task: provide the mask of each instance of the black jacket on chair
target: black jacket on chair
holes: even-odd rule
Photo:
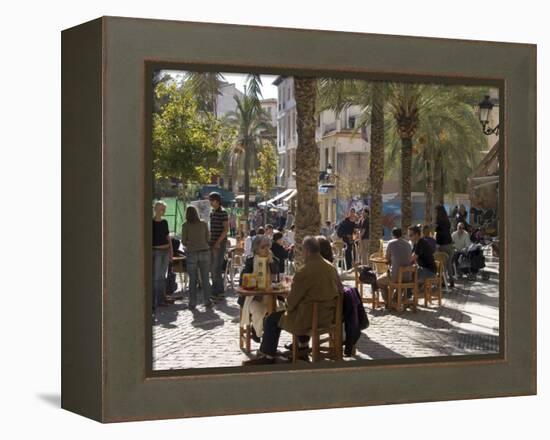
[[[346,336],[344,342],[344,351],[346,355],[351,355],[353,347],[359,339],[362,330],[366,329],[369,325],[369,321],[358,291],[355,287],[344,287],[343,308],[343,319]]]

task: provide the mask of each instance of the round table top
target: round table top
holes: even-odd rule
[[[275,288],[261,289],[246,289],[240,286],[235,287],[235,291],[241,295],[246,296],[270,295],[287,295],[290,291],[290,286],[285,286],[281,288],[273,289]]]
[[[387,260],[385,258],[381,257],[372,257],[374,258],[370,258],[369,261],[375,263],[381,263],[388,264]]]
[[[186,260],[187,257],[185,256],[174,256],[172,260],[175,261],[181,261]]]

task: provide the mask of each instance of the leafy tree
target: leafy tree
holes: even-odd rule
[[[176,178],[181,179],[183,183],[207,183],[213,174],[217,174],[218,156],[219,152],[226,142],[231,142],[230,133],[222,123],[209,114],[199,114],[196,102],[188,92],[177,88],[175,84],[159,83],[155,91],[155,99],[163,104],[159,112],[153,115],[153,167],[155,178]]]
[[[256,171],[255,177],[252,179],[254,184],[263,194],[267,194],[274,185],[277,174],[277,155],[274,147],[271,143],[265,142],[258,153],[258,157],[259,165]]]

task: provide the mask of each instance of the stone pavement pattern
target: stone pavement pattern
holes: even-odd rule
[[[373,311],[366,305],[370,326],[362,334],[358,342],[356,355],[345,360],[362,359],[386,359],[498,353],[499,317],[499,299],[498,276],[483,282],[479,277],[477,281],[459,280],[454,290],[443,292],[443,301],[440,307],[435,302],[429,307],[423,307],[423,298],[420,299],[417,313],[408,310],[401,314],[380,309]],[[213,309],[206,310],[200,305],[193,311],[187,310],[187,297],[173,305],[159,309],[155,317],[153,332],[153,370],[240,366],[242,361],[252,357],[259,345],[252,341],[252,353],[249,355],[240,350],[238,342],[239,326],[239,307],[236,295],[229,290],[225,300],[217,304]],[[283,331],[279,347],[284,352],[283,344],[291,342],[291,336]],[[493,267],[498,275],[498,262],[493,262]]]

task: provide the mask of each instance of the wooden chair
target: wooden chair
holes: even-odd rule
[[[342,360],[343,356],[342,349],[342,329],[343,323],[342,321],[343,295],[339,294],[335,301],[336,305],[332,324],[328,327],[320,328],[318,322],[318,307],[321,302],[314,302],[312,306],[312,328],[308,335],[311,337],[312,345],[311,352],[312,362],[316,362],[320,360],[322,354],[326,354],[326,357],[336,361]],[[298,339],[297,335],[293,335],[292,348],[292,362],[296,363],[298,355]],[[322,345],[328,341],[328,347]]]
[[[243,327],[239,322],[239,346],[241,350],[245,350],[247,352],[251,352],[251,323]],[[241,306],[240,315],[240,322],[242,322],[242,315],[243,311]]]
[[[359,292],[362,302],[366,304],[371,304],[372,310],[380,306],[380,305],[384,305],[384,301],[380,299],[380,289],[371,289],[371,298],[368,298],[364,290],[364,284],[360,280],[360,276],[359,267],[362,266],[358,263],[354,265],[355,285]]]
[[[446,270],[448,258],[449,258],[447,253],[443,252],[435,252],[434,255],[434,259],[442,264],[442,272],[443,282],[445,286],[445,289],[447,289],[449,285],[447,277],[447,273]]]
[[[439,306],[441,306],[442,300],[442,280],[444,271],[444,267],[440,261],[436,260],[436,276],[432,278],[428,278],[424,280],[424,306],[427,306],[427,304],[432,302],[432,299],[438,299]]]
[[[411,305],[415,313],[417,311],[418,297],[418,283],[417,270],[416,266],[405,266],[399,268],[397,283],[390,281],[388,288],[388,308],[393,308],[393,296],[395,291],[397,298],[396,310],[400,312],[404,309],[406,305]],[[407,293],[408,289],[412,289],[413,293],[412,299],[408,298]],[[403,280],[409,275],[410,280],[408,282]]]

